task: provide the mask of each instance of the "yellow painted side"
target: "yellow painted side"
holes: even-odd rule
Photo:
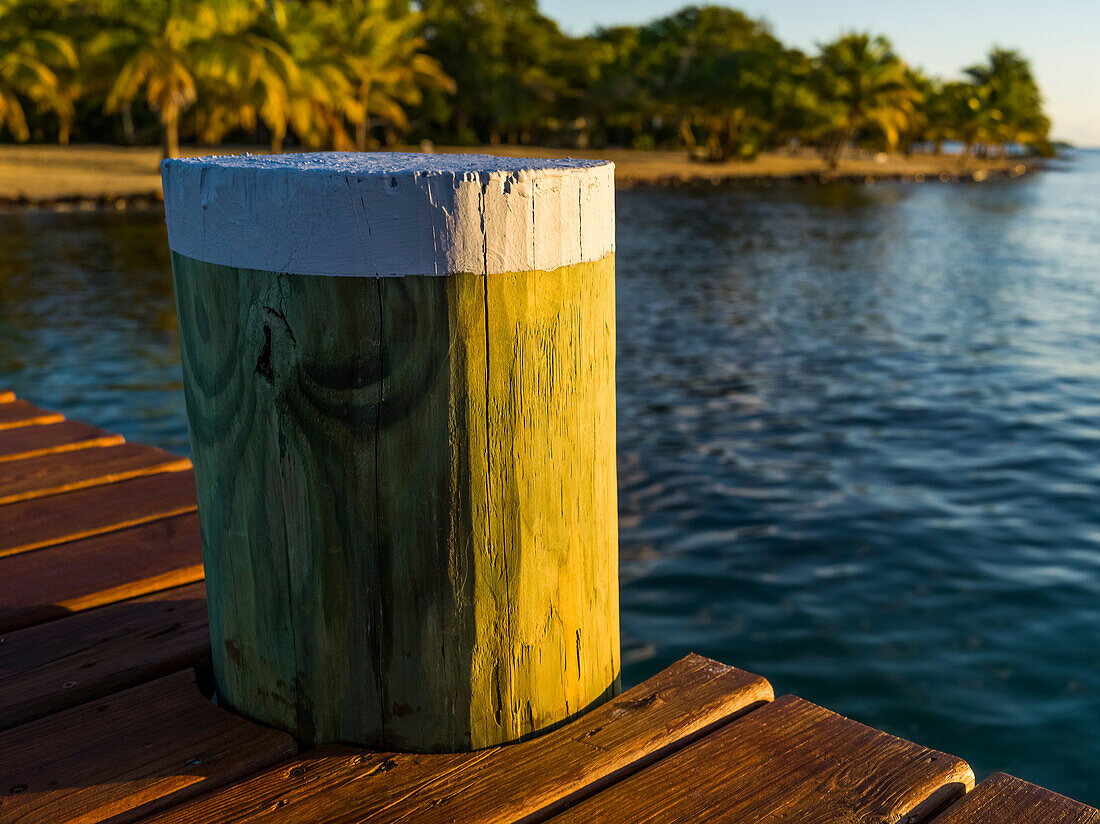
[[[498,620],[480,619],[474,673],[492,676],[493,683],[481,683],[475,693],[500,694],[502,737],[510,740],[542,728],[584,708],[611,689],[619,670],[615,408],[614,258],[549,271],[488,275],[488,329],[489,557],[504,581],[505,603],[487,595],[478,602],[499,604]],[[501,654],[500,640],[510,648],[511,656]]]

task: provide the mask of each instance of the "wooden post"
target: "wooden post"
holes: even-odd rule
[[[512,741],[543,730],[618,692],[619,669],[616,478],[613,166],[598,161],[512,159],[482,155],[334,154],[170,159],[162,170],[202,532],[216,684],[220,701],[247,716],[290,732],[308,744],[339,741],[389,749],[459,752]]]

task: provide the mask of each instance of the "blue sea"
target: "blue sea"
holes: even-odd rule
[[[1100,154],[1081,152],[1032,177],[975,184],[782,185],[728,189],[636,188],[618,193],[618,392],[622,615],[625,683],[638,682],[691,650],[767,676],[779,693],[792,692],[868,724],[966,758],[980,775],[1000,769],[1100,805]],[[0,385],[69,415],[184,454],[189,452],[167,246],[161,213],[140,212],[0,213]]]

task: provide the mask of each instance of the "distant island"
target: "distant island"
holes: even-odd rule
[[[1050,122],[1026,56],[996,47],[953,80],[937,79],[908,64],[882,35],[852,31],[807,53],[784,45],[764,22],[724,6],[690,6],[644,25],[603,28],[583,37],[569,37],[530,0],[210,0],[0,0],[0,141],[158,146],[170,157],[186,146],[263,145],[273,149],[376,149],[428,141],[445,146],[549,147],[566,151],[628,149],[679,153],[703,166],[737,163],[771,176],[791,158],[802,158],[804,173],[857,175],[866,157],[936,156],[947,142],[957,145],[961,170],[974,158],[1000,170],[1004,157],[1051,154]],[[698,171],[689,176],[705,178],[727,173]]]

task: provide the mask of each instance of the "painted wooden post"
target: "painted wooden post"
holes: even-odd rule
[[[613,166],[604,162],[524,160],[482,155],[333,154],[198,158],[166,161],[162,169],[202,531],[216,684],[220,700],[244,715],[288,731],[309,744],[337,741],[420,752],[469,750],[528,737],[616,693],[619,673],[616,480]]]

